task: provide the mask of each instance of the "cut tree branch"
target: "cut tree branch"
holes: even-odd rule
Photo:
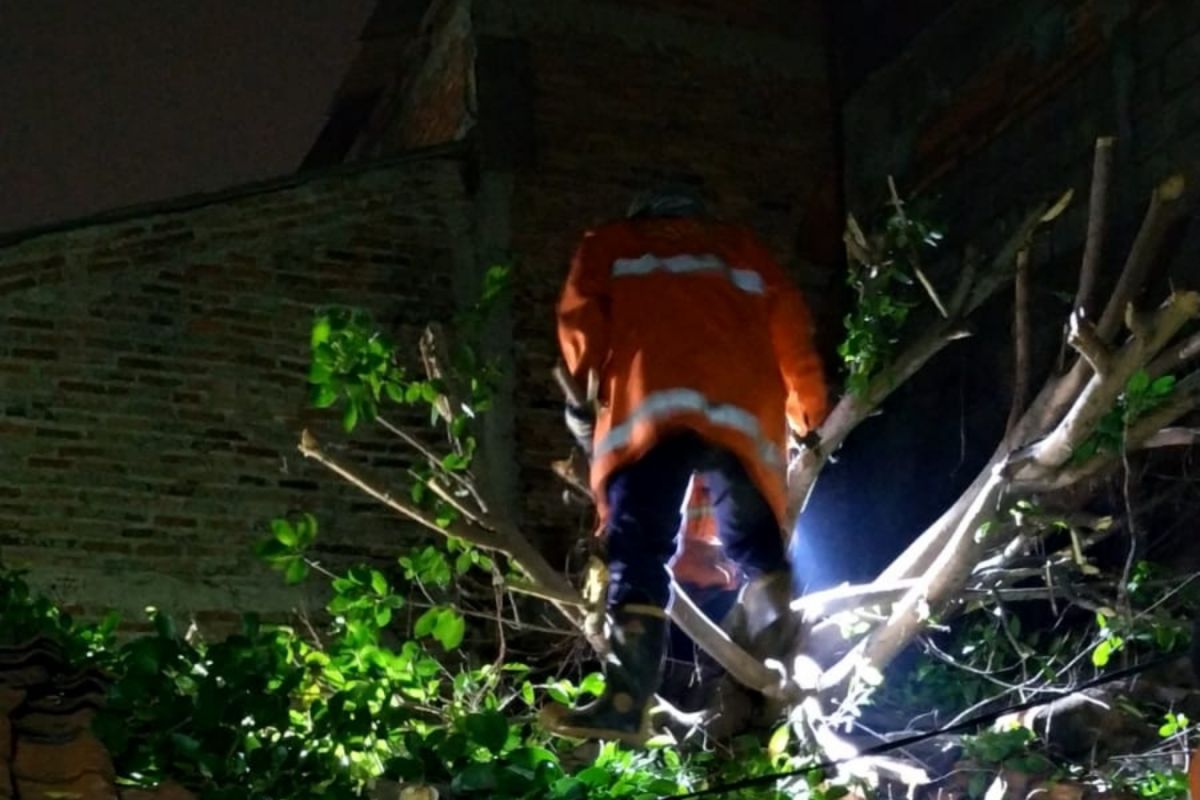
[[[1180,211],[1178,201],[1185,191],[1186,183],[1182,175],[1174,175],[1161,183],[1152,193],[1150,203],[1142,225],[1129,253],[1121,275],[1098,324],[1098,333],[1104,341],[1111,342],[1116,334],[1127,307],[1136,298],[1146,281],[1150,268],[1156,259],[1167,232]]]
[[[1114,138],[1102,137],[1096,140],[1088,214],[1088,224],[1078,286],[1073,308],[1077,311],[1082,310],[1086,318],[1092,313],[1091,304],[1096,285],[1106,229],[1110,166],[1112,162]]]
[[[1013,396],[1008,421],[1006,425],[1006,437],[1011,435],[1024,412],[1028,401],[1032,355],[1032,335],[1030,313],[1031,280],[1029,247],[1024,247],[1017,253],[1017,265],[1014,286],[1014,322],[1013,326],[1014,346],[1014,367]]]
[[[1030,460],[1042,471],[1056,469],[1063,466],[1079,446],[1091,433],[1097,423],[1114,405],[1131,375],[1157,354],[1186,323],[1200,314],[1200,292],[1176,292],[1145,324],[1145,330],[1134,336],[1110,359],[1111,371],[1103,375],[1095,375],[1085,386],[1066,416],[1048,436],[1033,447]],[[1022,477],[1030,476],[1027,468]]]
[[[1082,309],[1076,309],[1070,316],[1067,344],[1084,358],[1092,369],[1093,373],[1102,377],[1109,371],[1111,354],[1108,346],[1099,335],[1093,323],[1085,317]]]

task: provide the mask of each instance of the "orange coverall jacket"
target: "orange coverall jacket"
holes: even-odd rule
[[[687,429],[737,455],[782,522],[786,507],[785,465],[788,421],[801,434],[821,423],[826,413],[826,392],[821,361],[813,343],[810,314],[803,299],[759,240],[745,228],[697,216],[622,220],[588,231],[576,251],[558,307],[558,335],[568,370],[579,385],[587,385],[592,370],[600,377],[600,392],[590,480],[602,518],[606,515],[605,485],[612,472],[637,460],[668,433]]]

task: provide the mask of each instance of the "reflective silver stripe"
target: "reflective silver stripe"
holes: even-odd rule
[[[729,267],[723,259],[713,254],[684,254],[660,258],[652,254],[645,254],[636,258],[624,258],[613,261],[612,277],[644,276],[660,270],[675,274],[683,274],[712,271],[724,274],[737,289],[752,294],[765,294],[765,287],[761,275],[754,270]]]
[[[713,424],[735,430],[749,437],[754,443],[762,460],[774,467],[782,467],[783,463],[779,448],[764,437],[756,417],[744,409],[733,405],[709,403],[701,393],[693,389],[677,388],[652,393],[620,424],[612,428],[596,448],[596,458],[602,457],[608,453],[628,446],[637,426],[679,413],[690,412],[701,414]]]

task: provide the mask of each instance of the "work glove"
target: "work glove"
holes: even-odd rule
[[[595,414],[591,408],[566,404],[565,409],[565,422],[569,432],[578,445],[590,459],[592,454],[595,428]]]

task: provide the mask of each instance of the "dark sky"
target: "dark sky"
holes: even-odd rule
[[[229,186],[293,171],[318,132],[334,91],[355,52],[358,37],[375,0],[0,0],[0,232],[71,218],[111,208]]]

